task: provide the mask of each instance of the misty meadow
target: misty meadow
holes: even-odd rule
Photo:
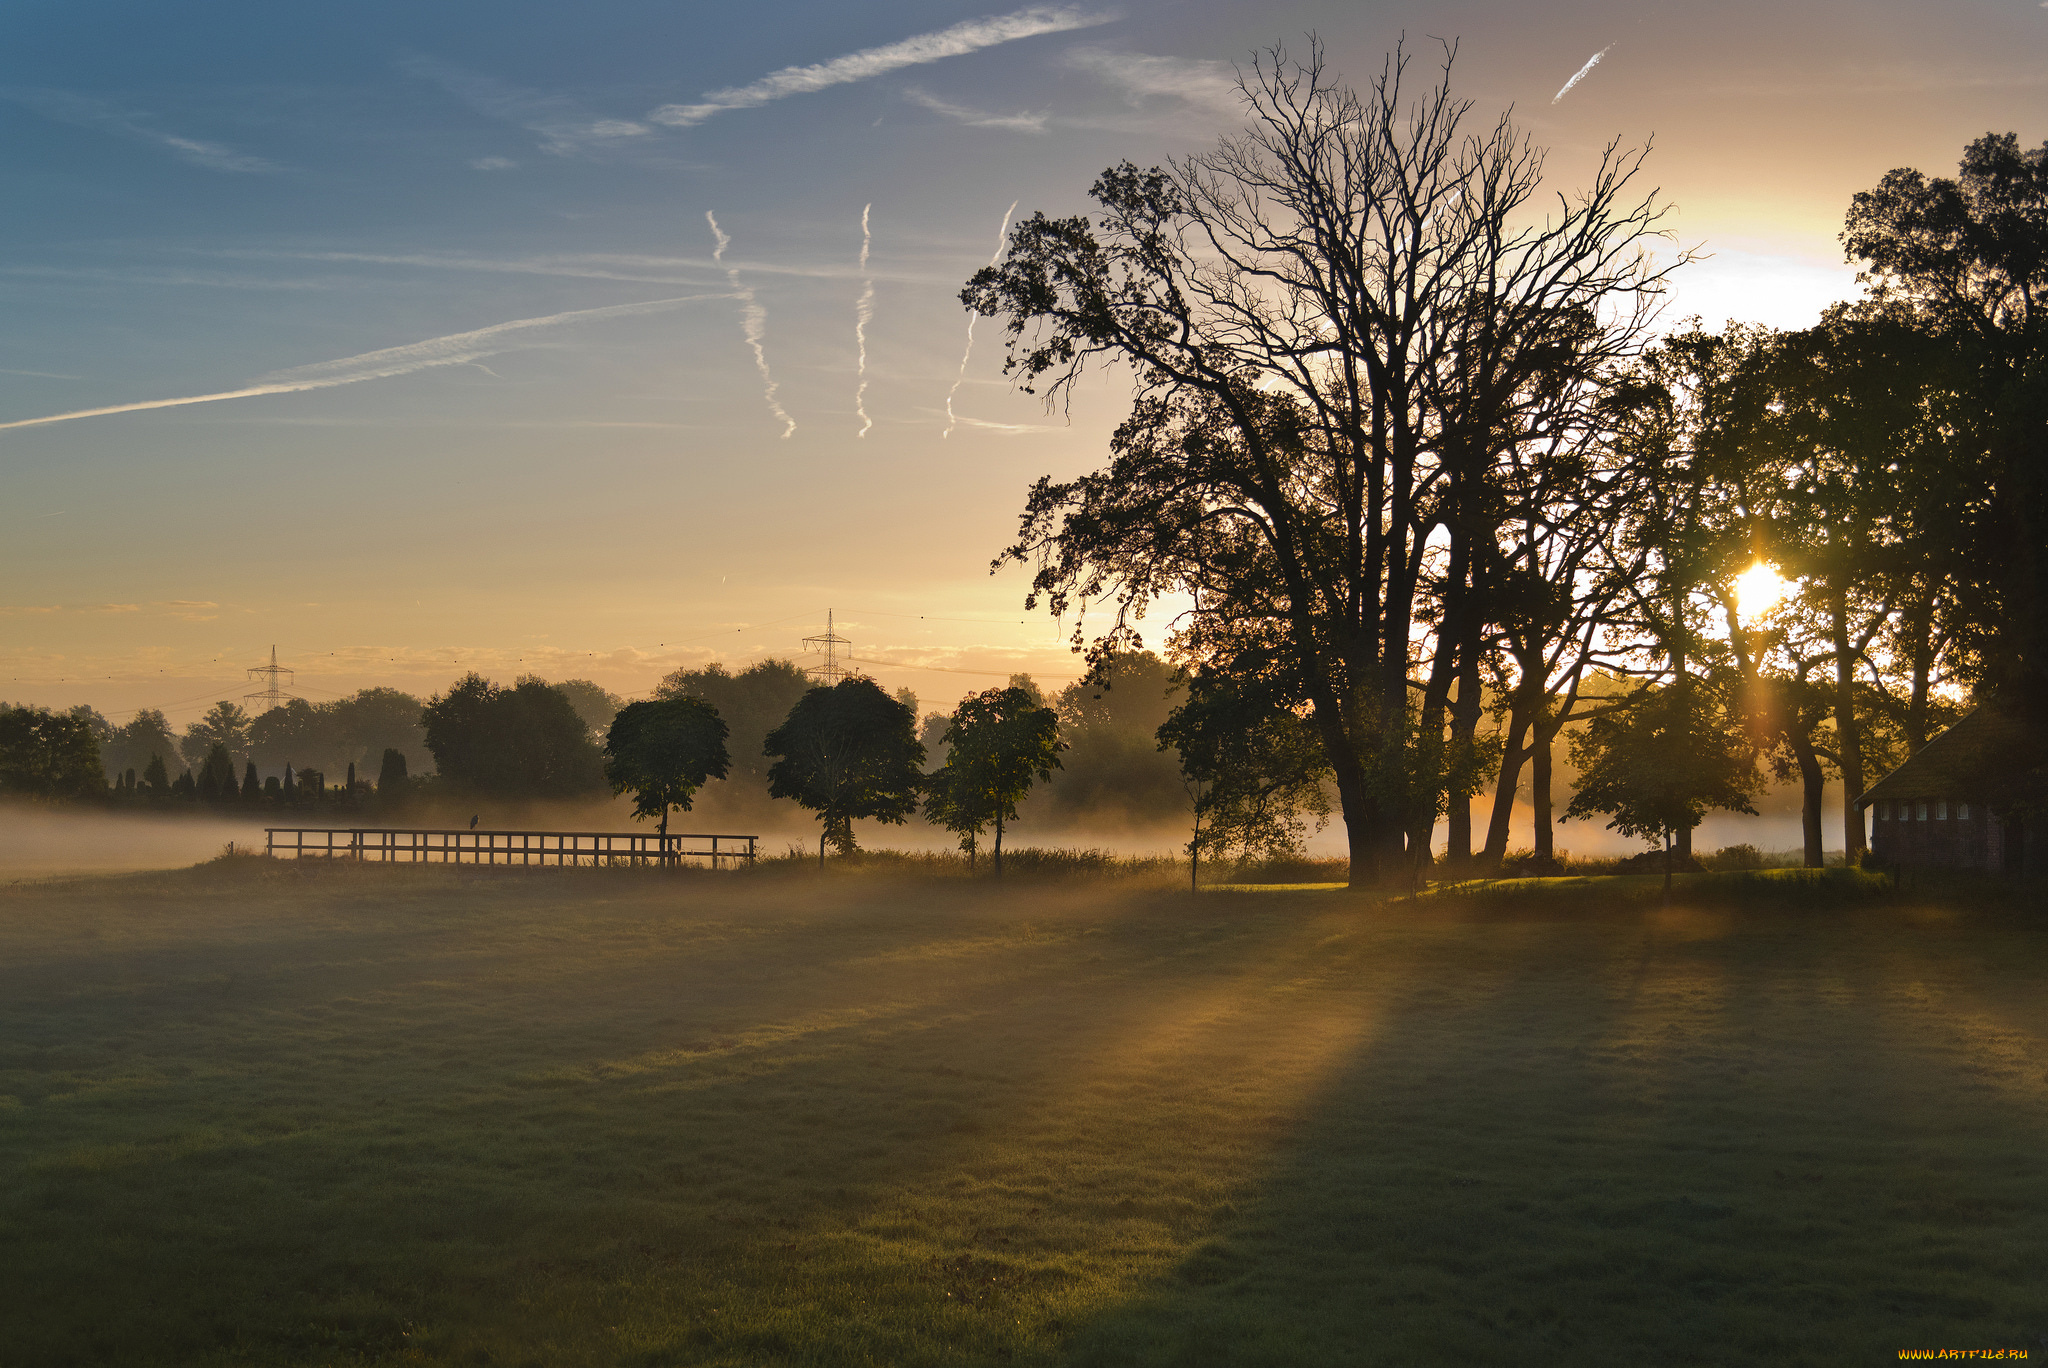
[[[9,493],[0,720],[0,1365],[1817,1365],[2047,1353],[2048,943],[2048,150],[2017,133],[2047,20],[1865,15],[1855,42],[1794,13],[1759,54],[1698,15],[1460,17],[1424,2],[1389,19],[1293,2],[1250,35],[1220,9],[773,10],[777,23],[519,6],[461,24],[393,9],[190,27],[115,2],[0,21],[14,181],[0,429]]]

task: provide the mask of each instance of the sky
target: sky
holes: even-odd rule
[[[429,694],[463,672],[591,679],[633,697],[678,667],[794,656],[832,620],[863,669],[940,707],[1021,669],[1055,685],[1078,673],[1062,623],[1024,610],[1025,572],[990,573],[1033,480],[1099,465],[1128,391],[1105,375],[1053,414],[1003,379],[1000,325],[970,326],[957,295],[1014,215],[1080,213],[1099,170],[1199,152],[1238,124],[1233,72],[1256,48],[1320,36],[1335,69],[1363,83],[1402,36],[1427,61],[1434,37],[1458,40],[1454,85],[1483,122],[1508,109],[1548,154],[1552,189],[1570,192],[1606,142],[1644,143],[1678,243],[1710,255],[1678,272],[1666,316],[1801,326],[1858,288],[1836,240],[1849,197],[1898,165],[1949,174],[1965,143],[1989,130],[2048,138],[2048,7],[2037,3],[1563,4],[1153,0],[988,8],[985,4],[359,3],[340,6],[15,0],[0,19],[0,699],[193,719],[216,698],[241,696],[272,647],[314,702],[380,683]]]

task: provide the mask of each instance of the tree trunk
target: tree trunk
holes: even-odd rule
[[[825,853],[827,837],[827,831],[821,831],[819,854],[819,865],[821,874],[825,868]]]
[[[1865,850],[1864,825],[1858,802],[1864,792],[1860,728],[1855,708],[1854,685],[1854,661],[1850,651],[1845,592],[1838,588],[1829,599],[1835,650],[1835,719],[1838,736],[1839,762],[1843,786],[1843,825],[1845,844],[1845,864],[1857,866]]]
[[[1554,831],[1552,823],[1552,788],[1555,730],[1549,725],[1547,716],[1539,714],[1533,725],[1532,790],[1533,832],[1533,853],[1540,866],[1554,862]],[[1546,714],[1549,706],[1547,698],[1543,704]]]
[[[1519,702],[1511,708],[1509,731],[1503,754],[1481,865],[1483,872],[1496,873],[1504,860],[1509,839],[1514,797],[1518,789],[1521,768],[1531,751],[1524,743],[1530,729],[1527,709]]]
[[[1823,811],[1824,774],[1818,755],[1807,736],[1792,735],[1791,744],[1801,772],[1802,796],[1803,865],[1807,868],[1824,867]]]
[[[1465,759],[1472,754],[1480,711],[1480,693],[1476,655],[1474,650],[1462,666],[1457,685],[1457,696],[1451,708],[1450,738],[1453,756]],[[1451,795],[1447,802],[1446,829],[1447,833],[1446,868],[1461,876],[1469,870],[1472,860],[1471,793]]]
[[[1002,842],[1004,827],[1002,817],[998,814],[995,824],[995,840],[993,850],[993,867],[994,877],[999,880],[1002,876]]]

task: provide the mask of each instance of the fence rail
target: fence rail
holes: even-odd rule
[[[354,861],[552,866],[621,864],[674,867],[686,860],[707,860],[714,870],[727,861],[754,862],[757,837],[750,835],[690,833],[581,832],[444,829],[318,828],[266,828],[266,855],[273,857],[345,859]]]

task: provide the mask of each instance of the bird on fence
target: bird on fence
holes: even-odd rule
[[[475,830],[478,824],[479,818],[477,815],[473,815],[469,823],[469,829]]]

